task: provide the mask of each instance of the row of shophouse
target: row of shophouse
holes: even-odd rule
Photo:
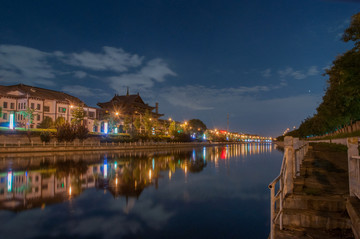
[[[85,104],[83,101],[76,97],[63,92],[57,91],[21,84],[5,86],[0,85],[0,106],[1,110],[0,125],[9,127],[12,124],[17,127],[21,127],[38,128],[43,120],[47,117],[51,118],[55,122],[57,118],[62,117],[68,122],[71,122],[73,118],[73,111],[77,108],[81,106],[85,113],[83,124],[87,126],[89,132],[107,132],[107,125],[110,116],[117,120],[116,131],[123,132],[125,118],[130,119],[132,124],[136,118],[142,118],[148,112],[153,120],[158,120],[164,114],[159,114],[158,109],[158,102],[154,107],[147,104],[143,101],[139,94],[130,94],[128,89],[126,95],[115,95],[109,102],[98,103],[98,107],[91,107]],[[33,121],[29,123],[21,112],[25,111],[30,108],[33,112]]]

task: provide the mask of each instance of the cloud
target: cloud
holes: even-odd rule
[[[281,89],[281,86],[263,87],[259,86],[250,88],[246,91],[243,89],[224,88],[222,89],[210,88],[203,86],[186,86],[182,87],[172,87],[167,89],[163,89],[160,100],[161,112],[172,112],[171,117],[182,120],[197,118],[203,119],[206,124],[211,128],[226,128],[226,115],[230,112],[230,130],[243,131],[256,134],[277,136],[283,131],[284,125],[297,125],[308,116],[313,114],[321,99],[321,95],[304,94],[287,97],[283,96],[271,97],[262,97],[263,93]],[[176,111],[172,110],[176,107]]]
[[[49,80],[55,78],[55,72],[51,66],[48,62],[48,58],[51,57],[51,54],[37,50],[37,49],[22,46],[14,45],[0,45],[0,81],[2,82],[9,83],[20,82],[28,84],[37,84],[49,86],[55,85],[53,81]]]
[[[318,67],[316,66],[310,66],[307,71],[298,70],[294,70],[292,67],[288,67],[282,70],[279,70],[278,73],[279,77],[284,79],[285,78],[292,78],[300,80],[303,79],[307,78],[310,76],[318,75],[319,73]]]
[[[81,79],[86,77],[87,75],[87,73],[83,71],[75,71],[74,73],[74,77]]]
[[[176,74],[170,69],[169,69],[167,65],[162,59],[157,58],[148,62],[146,66],[142,68],[140,72],[141,74],[142,75],[154,80],[158,82],[162,82],[165,80],[165,76],[176,76]]]
[[[341,32],[341,36],[345,29],[349,26],[350,22],[350,18],[348,18],[344,20],[340,22],[339,22],[335,25],[328,27],[328,32],[331,33],[337,33]]]
[[[262,92],[266,92],[275,89],[279,88],[281,86],[258,86],[248,87],[226,88],[213,88],[200,85],[186,85],[188,86],[176,87],[171,87],[163,89],[161,93],[161,96],[168,101],[171,105],[184,107],[193,110],[210,110],[214,109],[214,105],[216,105],[220,102],[232,102],[236,99],[246,98],[250,94],[254,94]]]
[[[316,66],[311,66],[308,70],[307,75],[311,76],[316,75],[320,74],[319,73],[318,67]]]
[[[108,83],[110,87],[119,92],[128,85],[133,90],[137,90],[148,93],[155,83],[161,83],[165,81],[168,76],[176,76],[176,73],[171,70],[165,61],[160,58],[151,59],[144,63],[144,57],[126,52],[121,48],[104,46],[100,53],[85,51],[78,53],[68,53],[60,51],[45,52],[32,48],[14,45],[0,45],[0,82],[9,83],[13,83],[17,82],[32,85],[37,85],[54,86],[55,82],[60,85],[67,80],[78,79],[82,79],[87,78],[88,81],[95,79],[104,83]],[[86,96],[105,95],[97,90],[91,90],[84,86],[79,85],[75,86],[68,86],[64,85],[62,89],[67,92],[79,96]],[[68,77],[63,81],[65,75]]]
[[[79,85],[70,85],[62,87],[62,91],[66,92],[72,95],[81,97],[81,96],[85,97],[94,96],[100,97],[109,96],[109,94],[100,89],[94,89]]]
[[[71,65],[90,69],[98,71],[104,71],[106,70],[118,72],[125,72],[129,70],[129,68],[141,66],[143,58],[135,54],[131,54],[124,51],[123,49],[114,47],[104,46],[102,53],[94,53],[86,51],[79,53],[74,53],[67,55],[61,53],[57,53],[58,56],[64,55],[64,63]]]
[[[118,76],[114,76],[107,78],[110,82],[110,86],[118,92],[122,92],[123,88],[129,87],[135,90],[140,90],[144,91],[148,90],[154,86],[155,82],[163,82],[167,76],[176,76],[176,73],[173,72],[162,59],[157,58],[150,61],[144,66],[136,73],[124,74]]]
[[[272,74],[271,73],[271,69],[269,68],[265,70],[266,71],[261,72],[263,77],[267,78],[271,76]]]

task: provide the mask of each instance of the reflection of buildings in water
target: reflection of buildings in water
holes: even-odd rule
[[[0,209],[5,209],[19,211],[37,207],[44,207],[45,204],[57,203],[71,199],[82,193],[83,190],[91,188],[103,189],[109,191],[115,198],[120,197],[133,198],[138,198],[144,189],[151,185],[158,187],[158,180],[162,171],[169,172],[169,180],[177,168],[183,170],[186,175],[189,171],[193,173],[200,172],[206,165],[206,149],[204,155],[198,154],[191,151],[185,154],[172,155],[142,158],[135,158],[123,160],[117,158],[108,160],[106,156],[102,164],[93,164],[87,165],[83,162],[75,162],[71,160],[58,162],[52,165],[47,164],[47,169],[38,169],[26,171],[12,171],[0,173]]]
[[[212,149],[212,155],[210,159],[215,163],[215,168],[219,168],[219,159],[221,160],[225,160],[236,157],[245,157],[249,155],[261,154],[266,153],[271,153],[272,151],[272,147],[273,147],[271,143],[240,143],[242,144],[237,144],[229,145],[221,147],[217,147]],[[210,147],[208,150],[211,149]]]

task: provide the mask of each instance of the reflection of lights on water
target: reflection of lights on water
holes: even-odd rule
[[[149,178],[151,182],[152,176],[152,170],[150,168],[149,173]]]
[[[154,171],[155,165],[155,159],[153,157],[152,162],[152,168]]]
[[[117,161],[115,161],[114,165],[115,171],[117,168]]]
[[[118,179],[117,177],[115,181],[116,185],[118,185]]]
[[[104,160],[104,166],[103,164],[104,174],[104,178],[107,178],[107,172],[108,174],[107,169],[107,160]]]
[[[172,173],[170,169],[169,171],[169,179],[171,179],[172,175]]]
[[[206,157],[206,147],[204,147],[203,150],[203,159],[205,163]]]
[[[185,174],[187,174],[187,169],[188,171],[187,166],[186,164],[184,168]]]
[[[137,183],[136,179],[134,184],[135,188],[137,187]]]
[[[196,153],[194,148],[192,154],[192,158],[195,162],[196,157]]]
[[[69,194],[71,197],[72,191],[72,187],[70,185],[69,190]]]
[[[11,192],[12,188],[12,172],[10,172],[12,171],[8,172],[8,185],[7,186],[8,192]]]

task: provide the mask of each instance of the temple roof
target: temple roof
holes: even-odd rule
[[[98,103],[97,105],[102,108],[105,109],[114,110],[119,111],[126,114],[134,114],[137,110],[141,111],[137,113],[144,113],[147,109],[152,114],[157,116],[158,117],[162,116],[164,114],[158,114],[151,111],[157,107],[150,106],[143,101],[139,94],[127,95],[129,94],[125,95],[116,95],[108,102]]]

